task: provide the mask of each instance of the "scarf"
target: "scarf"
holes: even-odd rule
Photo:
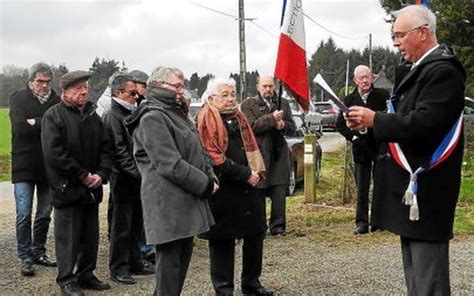
[[[46,94],[42,96],[42,95],[37,94],[33,89],[33,88],[30,81],[29,83],[29,87],[33,95],[40,103],[40,104],[44,104],[48,102],[50,98],[52,92],[51,87]]]
[[[254,171],[261,173],[265,172],[265,166],[258,145],[251,127],[247,119],[240,111],[237,105],[232,108],[226,108],[219,110],[207,101],[199,113],[197,121],[198,125],[198,130],[205,148],[209,153],[216,165],[223,164],[226,158],[225,154],[228,147],[228,134],[221,115],[224,115],[228,118],[236,118],[238,123],[249,167]]]

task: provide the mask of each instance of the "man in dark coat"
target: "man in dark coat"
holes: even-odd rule
[[[138,243],[143,241],[143,222],[140,195],[141,178],[133,156],[133,142],[124,125],[124,119],[131,114],[137,108],[136,101],[139,96],[134,78],[129,74],[116,75],[111,85],[112,97],[111,107],[103,115],[103,121],[113,145],[113,156],[114,164],[110,180],[110,195],[114,209],[108,213],[112,215],[109,220],[111,225],[110,230],[109,267],[111,279],[116,282],[124,284],[135,284],[136,282],[130,273],[143,275],[154,273],[152,267],[145,266],[142,262]]]
[[[454,214],[460,188],[463,147],[462,118],[466,74],[463,67],[451,49],[444,45],[438,45],[436,37],[436,17],[429,9],[420,5],[412,5],[394,13],[396,18],[392,31],[394,46],[398,47],[405,61],[410,62],[410,66],[399,72],[405,74],[394,87],[394,92],[388,114],[373,111],[363,107],[351,107],[346,118],[350,128],[359,129],[372,126],[375,139],[390,144],[386,148],[390,153],[383,154],[377,162],[375,177],[375,199],[373,225],[401,235],[402,255],[408,295],[450,295],[449,264],[449,241],[453,236]]]
[[[357,190],[357,196],[356,217],[355,221],[356,227],[354,231],[354,235],[364,234],[369,231],[369,193],[371,177],[374,163],[380,145],[374,141],[372,128],[365,129],[358,131],[347,128],[342,112],[338,117],[336,125],[337,129],[346,139],[352,143],[352,149],[355,166],[354,170]],[[356,106],[364,106],[375,111],[383,111],[386,107],[386,102],[389,97],[388,91],[382,89],[374,88],[372,84],[373,80],[373,76],[369,68],[364,65],[358,65],[354,71],[354,82],[357,87],[352,93],[343,99],[344,103],[347,107]]]
[[[146,239],[147,243],[156,245],[156,273],[157,283],[154,295],[171,296],[178,296],[181,292],[192,255],[194,236],[208,231],[214,222],[207,199],[217,190],[216,179],[193,123],[186,117],[183,97],[184,89],[184,75],[180,69],[168,67],[159,67],[153,71],[148,81],[146,99],[134,114],[126,120],[126,126],[133,136],[134,154],[141,177],[141,195]]]
[[[48,266],[56,266],[56,263],[48,258],[45,246],[52,208],[43,160],[40,135],[42,118],[47,109],[59,102],[59,98],[50,86],[53,75],[51,68],[42,62],[32,66],[29,72],[29,80],[26,89],[13,93],[10,99],[10,105],[9,114],[11,122],[12,142],[12,182],[14,186],[14,192],[16,207],[16,224],[17,250],[18,256],[22,262],[21,273],[25,276],[34,276],[34,270],[33,263]],[[32,227],[32,217],[33,199],[36,186],[37,204],[33,228]]]
[[[242,263],[241,286],[242,294],[261,295],[273,295],[273,291],[264,288],[259,279],[262,271],[263,245],[266,230],[265,211],[265,203],[263,191],[255,188],[261,179],[265,170],[264,163],[250,125],[244,115],[239,111],[235,91],[235,80],[229,79],[216,78],[209,81],[206,92],[207,100],[198,116],[198,129],[204,146],[214,162],[214,169],[219,179],[219,189],[210,201],[210,204],[216,223],[203,237],[209,240],[211,278],[213,286],[217,295],[234,295],[234,271],[236,239],[243,239],[242,252]]]
[[[291,114],[291,110],[288,102],[284,99],[281,100],[281,110],[278,110],[278,100],[275,90],[275,84],[272,76],[263,76],[258,78],[257,88],[259,96],[246,99],[241,106],[242,111],[251,124],[259,145],[265,164],[267,171],[267,177],[258,187],[265,189],[272,201],[269,227],[271,235],[284,235],[286,231],[286,198],[288,187],[290,170],[289,151],[284,135],[291,135],[295,133],[296,127]]]
[[[93,272],[96,267],[99,236],[99,229],[98,210],[103,194],[102,185],[108,178],[112,167],[111,146],[106,131],[100,118],[95,111],[95,105],[87,101],[89,72],[83,71],[73,71],[62,76],[60,80],[60,86],[62,90],[61,102],[48,110],[45,114],[42,121],[43,128],[41,134],[46,169],[51,192],[53,196],[55,235],[55,245],[58,268],[57,282],[60,286],[62,295],[84,295],[81,289],[103,290],[110,289],[109,285],[97,279]]]

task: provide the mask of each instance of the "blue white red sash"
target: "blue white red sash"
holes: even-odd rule
[[[437,148],[434,152],[429,163],[420,167],[413,171],[398,143],[389,143],[390,152],[396,163],[410,174],[410,181],[406,191],[402,199],[403,204],[410,206],[410,214],[409,219],[412,221],[416,221],[420,219],[417,197],[418,186],[417,181],[418,175],[430,170],[443,162],[451,155],[458,143],[460,138],[462,127],[463,117],[461,112],[461,115]],[[387,107],[388,105],[388,113],[395,113],[394,107],[391,100],[388,100]]]

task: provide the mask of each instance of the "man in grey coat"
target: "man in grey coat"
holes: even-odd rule
[[[212,167],[204,151],[195,127],[185,114],[183,95],[185,89],[183,73],[179,69],[167,67],[158,67],[151,75],[148,81],[146,99],[139,108],[126,122],[129,132],[133,135],[134,153],[142,179],[141,192],[145,231],[147,243],[156,245],[156,269],[157,285],[155,289],[155,295],[175,296],[181,293],[192,253],[194,236],[207,231],[215,223],[207,200],[218,188]]]

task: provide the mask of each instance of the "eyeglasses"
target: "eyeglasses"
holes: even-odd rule
[[[133,97],[139,96],[139,93],[135,90],[127,91],[129,90],[126,90],[122,91],[128,93]]]
[[[236,98],[236,94],[234,93],[224,93],[223,95],[219,94],[212,95],[214,96],[222,98],[227,100],[228,99],[232,98]]]
[[[395,40],[396,39],[403,39],[406,35],[410,33],[418,30],[426,26],[428,26],[428,24],[424,24],[417,27],[404,31],[397,32],[393,32],[391,35],[391,38],[394,42]]]
[[[162,83],[173,87],[178,90],[181,90],[179,89],[183,90],[185,89],[185,85],[180,83],[174,83],[176,84],[166,82],[162,82]]]
[[[46,85],[44,84],[49,85],[47,84],[51,83],[51,79],[49,80],[43,80],[37,79],[39,80],[34,80],[33,82],[39,85]]]

